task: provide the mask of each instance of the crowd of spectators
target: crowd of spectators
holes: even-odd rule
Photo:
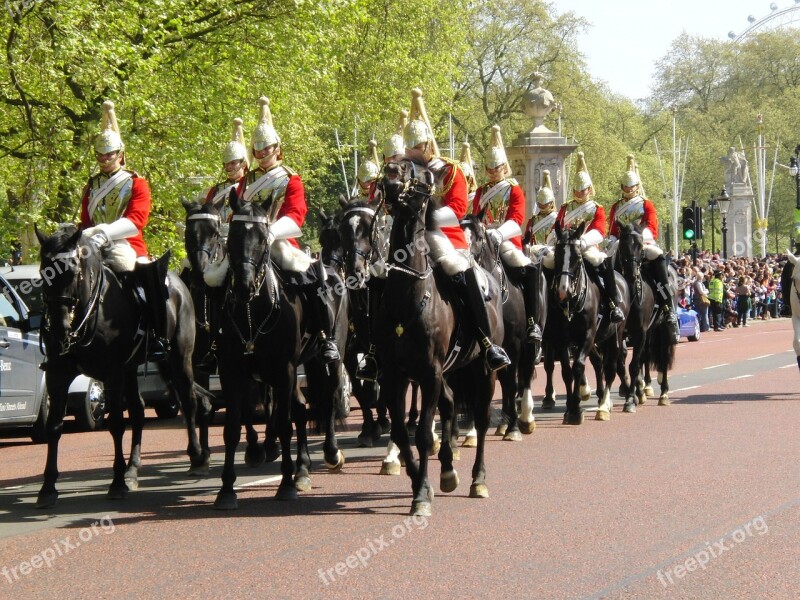
[[[780,315],[783,299],[780,280],[783,267],[787,259],[786,255],[769,255],[765,258],[755,258],[735,257],[724,260],[719,255],[706,252],[699,252],[695,263],[689,253],[673,262],[678,271],[678,301],[681,306],[697,310],[701,331],[720,330],[731,327],[748,327],[750,320],[775,318]],[[722,288],[721,303],[713,300],[715,285]],[[711,283],[715,277],[722,281],[722,286]]]

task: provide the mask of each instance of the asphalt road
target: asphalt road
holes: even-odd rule
[[[681,342],[670,378],[672,406],[659,407],[653,399],[632,415],[623,414],[616,398],[610,422],[596,422],[589,411],[582,427],[561,425],[561,406],[551,413],[536,409],[537,431],[515,444],[493,436],[487,446],[489,500],[469,499],[469,475],[475,450],[464,449],[458,464],[462,485],[450,495],[437,492],[430,519],[407,518],[411,500],[409,479],[378,475],[383,449],[355,449],[357,411],[340,441],[348,460],[341,474],[328,474],[321,462],[319,438],[313,438],[313,489],[291,504],[274,501],[279,466],[274,463],[254,469],[239,466],[239,511],[222,513],[210,509],[218,487],[223,455],[222,426],[212,428],[212,475],[207,479],[187,479],[186,437],[178,419],[167,422],[147,419],[140,489],[121,502],[104,499],[111,476],[112,446],[108,432],[74,433],[62,436],[58,506],[45,512],[33,508],[46,452],[23,437],[0,439],[0,598],[209,598],[416,597],[635,598],[788,598],[800,595],[800,566],[795,558],[800,539],[800,442],[795,425],[800,417],[797,365],[791,347],[791,323],[785,319],[704,335],[698,343]],[[535,388],[538,408],[543,386],[541,372]],[[438,483],[438,461],[431,464],[432,480]],[[556,391],[564,391],[557,369]]]

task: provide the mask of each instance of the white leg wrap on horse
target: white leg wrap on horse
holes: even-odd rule
[[[395,463],[399,465],[400,463],[399,459],[400,451],[399,447],[392,441],[390,441],[387,448],[387,454],[383,461],[385,463]]]
[[[535,419],[533,412],[534,402],[530,388],[526,388],[523,393],[521,401],[520,420],[528,423],[534,421]]]

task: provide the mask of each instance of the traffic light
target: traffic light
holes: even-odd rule
[[[696,239],[703,239],[703,208],[693,200],[693,202],[695,209]]]
[[[695,209],[691,206],[683,208],[682,224],[683,234],[683,239],[688,240],[694,240],[697,232],[695,218]]]

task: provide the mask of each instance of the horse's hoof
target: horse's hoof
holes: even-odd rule
[[[123,484],[122,486],[111,486],[107,494],[107,498],[113,500],[119,500],[127,498],[129,490],[127,485]]]
[[[412,507],[410,513],[411,516],[428,517],[432,516],[432,507],[431,502],[423,501],[416,501],[412,503]]]
[[[461,445],[462,447],[473,448],[477,447],[477,437],[475,436],[469,436],[464,438],[464,440]]]
[[[357,439],[357,447],[364,448],[372,448],[374,445],[373,436],[365,433],[361,433]]]
[[[503,440],[506,441],[517,442],[522,440],[522,434],[519,430],[515,430],[507,433],[503,436]]]
[[[542,401],[542,410],[551,410],[555,408],[556,404],[556,402],[554,398],[544,398]]]
[[[643,390],[645,395],[648,396],[654,396],[654,390],[652,386],[648,385]]]
[[[264,447],[265,453],[265,457],[264,462],[271,463],[278,459],[281,455],[281,448],[279,444],[272,444],[268,446],[265,442]]]
[[[623,408],[623,412],[628,413],[635,413],[636,411],[636,404],[634,401],[630,400],[625,402],[625,404]]]
[[[522,433],[526,435],[532,434],[536,428],[536,422],[534,421],[529,422],[519,421],[519,428]]]
[[[469,496],[472,498],[488,498],[489,496],[488,487],[484,484],[471,484]]]
[[[659,399],[658,405],[661,406],[668,406],[672,403],[671,402],[667,394],[662,394]]]
[[[600,421],[609,421],[610,419],[610,415],[609,411],[605,410],[598,410],[595,414],[595,420]]]
[[[255,444],[248,444],[245,451],[244,459],[247,466],[253,468],[260,466],[266,462],[267,456],[267,450],[263,444],[253,443]]]
[[[55,490],[47,492],[40,492],[37,498],[36,502],[35,507],[39,509],[43,509],[52,507],[56,504],[59,493]]]
[[[381,475],[400,475],[401,471],[401,465],[397,462],[389,462],[383,461],[380,472]]]
[[[460,482],[458,475],[455,469],[449,472],[442,472],[440,476],[440,490],[445,493],[449,493],[456,490]]]
[[[298,494],[294,484],[286,485],[282,483],[279,486],[274,498],[280,501],[290,501],[298,499]]]
[[[126,475],[124,480],[128,491],[138,490],[139,486],[138,476],[132,476]]]
[[[573,413],[568,412],[564,414],[563,422],[562,423],[566,425],[583,425],[583,412]]]
[[[495,433],[496,436],[501,436],[501,437],[505,435],[508,427],[506,423],[502,423],[497,426]]]
[[[210,471],[209,461],[207,461],[202,464],[199,464],[195,466],[191,466],[187,472],[187,476],[194,476],[205,477],[209,475]]]
[[[312,486],[310,477],[305,475],[303,476],[296,476],[294,481],[295,489],[300,492],[306,492],[311,490]]]
[[[642,393],[637,399],[637,403],[640,405],[644,405],[647,399],[647,395],[644,393]]]
[[[332,473],[337,473],[341,471],[345,463],[345,457],[342,451],[338,450],[336,463],[329,463],[326,459],[324,462],[326,468]]]
[[[213,505],[213,509],[218,510],[234,510],[238,509],[238,502],[236,492],[224,492],[220,491],[217,496]]]
[[[434,456],[438,454],[441,448],[441,441],[437,439],[434,441],[432,446],[428,453],[429,456]]]

